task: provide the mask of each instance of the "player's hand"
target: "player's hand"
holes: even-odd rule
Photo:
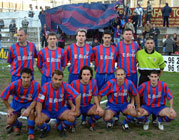
[[[135,109],[135,106],[132,104],[130,104],[126,107],[129,109]]]
[[[99,116],[103,116],[104,114],[104,110],[99,106],[98,108],[97,106],[96,112],[97,112]]]
[[[76,109],[74,113],[76,114],[73,116],[78,117],[80,114],[80,110],[78,109],[77,111]]]
[[[144,111],[141,107],[136,109],[137,113],[137,117],[142,116],[143,116]]]
[[[173,108],[169,108],[169,110],[170,114],[174,114],[175,112]]]
[[[24,116],[28,117],[30,113],[31,110],[28,108],[27,109],[26,108],[22,114],[22,116]]]
[[[15,111],[13,108],[9,108],[8,111],[7,117],[9,117],[13,115]]]

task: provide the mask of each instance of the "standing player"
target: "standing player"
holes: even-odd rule
[[[145,129],[143,130],[148,130],[149,128],[149,121],[148,116],[151,114],[153,114],[158,117],[158,127],[160,130],[164,130],[164,126],[163,126],[162,122],[166,122],[171,121],[171,120],[176,118],[177,115],[174,109],[173,108],[173,96],[165,82],[159,81],[159,73],[156,71],[152,71],[149,76],[150,81],[146,82],[145,82],[139,86],[138,91],[140,96],[142,96],[143,100],[143,105],[140,107],[142,108],[140,112],[141,112],[141,116],[146,116],[142,118],[145,123],[143,128]],[[166,98],[169,100],[170,108],[169,108],[165,106]]]
[[[108,101],[106,105],[107,107],[105,112],[104,119],[107,123],[107,128],[112,128],[113,124],[113,120],[112,119],[114,115],[120,112],[121,112],[126,115],[127,115],[125,120],[123,122],[122,126],[124,130],[128,130],[129,128],[128,124],[127,124],[130,118],[129,118],[130,116],[134,117],[137,116],[137,111],[136,113],[134,102],[134,98],[136,98],[137,108],[138,109],[140,109],[140,103],[139,96],[135,87],[132,81],[125,78],[125,73],[124,69],[121,68],[116,70],[116,79],[112,79],[107,82],[102,88],[99,92],[99,102],[103,96],[107,96]],[[131,103],[128,102],[128,98],[129,94],[131,98]]]
[[[69,84],[74,80],[77,80],[79,75],[80,71],[81,68],[86,65],[86,66],[90,66],[91,58],[92,47],[85,43],[86,37],[86,33],[88,32],[84,29],[78,29],[76,33],[76,38],[77,42],[67,47],[66,53],[67,55],[67,62],[70,62],[71,65],[68,68],[69,72],[69,76],[68,80]]]
[[[118,55],[117,47],[113,45],[111,45],[112,35],[111,31],[107,30],[105,30],[102,38],[103,42],[103,44],[96,46],[92,49],[93,59],[95,62],[96,77],[95,78],[97,81],[98,89],[100,90],[105,83],[109,80],[115,78],[114,71],[115,73],[115,64],[116,58]]]
[[[93,75],[93,70],[88,66],[83,66],[81,70],[80,71],[79,78],[78,80],[74,80],[71,84],[74,89],[76,89],[80,94],[81,92],[81,101],[80,110],[81,114],[86,116],[90,116],[88,122],[90,126],[90,130],[93,131],[95,130],[95,122],[98,118],[99,115],[101,117],[102,117],[104,113],[104,110],[100,107],[98,97],[98,91],[97,84],[95,79],[92,79]],[[92,95],[94,98],[94,104],[91,104]],[[72,109],[74,105],[72,103],[71,105]],[[97,116],[95,116],[96,114]]]
[[[30,68],[33,72],[34,70],[34,58],[37,58],[37,52],[36,47],[34,43],[30,42],[27,41],[28,35],[26,31],[22,28],[20,28],[17,34],[17,36],[18,42],[14,44],[9,48],[9,52],[7,61],[10,65],[11,63],[11,68],[10,72],[12,76],[11,81],[12,82],[21,78],[20,73],[23,68]],[[33,77],[32,78],[33,80]]]
[[[39,51],[38,55],[37,66],[42,74],[41,83],[42,86],[47,82],[51,81],[52,73],[53,71],[57,69],[64,70],[65,64],[65,54],[63,49],[59,47],[56,46],[57,42],[57,37],[55,33],[52,32],[48,34],[47,38],[48,46],[44,48],[40,51]]]
[[[37,104],[36,108],[37,114],[35,121],[37,126],[42,130],[42,133],[40,137],[42,138],[46,137],[49,131],[50,131],[50,126],[45,123],[51,119],[49,118],[55,118],[59,120],[66,120],[70,122],[72,122],[76,119],[74,118],[80,114],[79,107],[80,109],[80,101],[81,97],[79,93],[68,84],[62,81],[64,76],[63,72],[59,70],[55,70],[52,74],[52,78],[51,82],[46,83],[42,88],[42,90],[39,95],[37,100]],[[74,99],[76,103],[75,110],[74,112],[68,109],[65,105],[67,101],[67,99]],[[64,133],[64,129],[61,124],[58,125],[58,129],[60,132],[60,134]]]
[[[7,129],[8,132],[12,132],[10,131],[14,129],[12,128],[15,127],[14,131],[16,135],[19,135],[20,134],[20,130],[22,127],[22,123],[17,119],[20,115],[28,117],[27,121],[28,127],[28,131],[29,137],[28,135],[28,140],[33,140],[34,138],[34,129],[35,123],[34,121],[35,117],[34,110],[36,103],[36,99],[41,90],[40,83],[39,85],[36,81],[32,80],[32,76],[33,74],[31,69],[27,68],[23,68],[21,72],[21,79],[17,80],[13,82],[1,93],[1,97],[8,110],[7,121],[8,125],[6,129]],[[8,99],[11,94],[13,97],[12,104],[10,105],[8,101]],[[24,107],[25,109],[21,115],[21,109],[23,109]]]
[[[119,42],[117,46],[118,48],[119,53],[118,62],[118,68],[122,68],[124,69],[126,74],[126,78],[132,81],[137,88],[137,78],[138,80],[137,73],[137,67],[136,54],[139,49],[139,45],[136,42],[132,41],[133,33],[131,29],[125,29],[123,33],[123,36],[124,40]]]

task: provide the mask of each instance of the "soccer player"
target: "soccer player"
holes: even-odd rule
[[[97,83],[95,79],[92,79],[93,75],[93,70],[88,66],[83,66],[81,70],[80,71],[79,78],[78,80],[74,80],[71,84],[74,89],[76,89],[80,94],[81,92],[81,101],[80,110],[81,114],[85,115],[86,116],[90,116],[90,119],[89,117],[88,121],[90,127],[90,130],[93,131],[95,130],[95,122],[98,118],[98,116],[101,117],[103,116],[104,112],[104,110],[100,107],[98,97],[98,90]],[[91,100],[93,96],[94,98],[94,104],[91,104]],[[71,107],[73,108],[74,104],[71,103]],[[95,116],[96,114],[97,116]]]
[[[20,134],[20,131],[22,127],[22,124],[19,120],[18,122],[18,118],[20,115],[25,116],[27,117],[28,131],[29,137],[28,135],[28,140],[33,140],[34,138],[34,129],[35,123],[34,121],[35,117],[34,110],[36,103],[36,99],[41,90],[40,83],[39,85],[36,81],[32,80],[32,76],[33,74],[31,69],[27,68],[23,68],[21,71],[21,79],[17,80],[13,82],[1,93],[1,97],[8,110],[7,121],[8,125],[6,129],[7,129],[7,132],[11,132],[13,129],[13,127],[15,127],[14,130],[15,134],[18,135]],[[10,103],[9,105],[8,99],[11,94],[13,97],[11,106]],[[24,110],[21,115],[21,109],[22,109],[25,108],[25,110]]]
[[[42,131],[40,138],[45,138],[50,130],[50,126],[45,123],[51,119],[49,118],[54,118],[58,120],[66,120],[70,122],[74,122],[76,115],[77,117],[80,113],[79,109],[80,107],[80,101],[81,97],[79,93],[68,84],[62,81],[64,76],[63,72],[59,70],[55,70],[52,74],[52,80],[44,85],[42,88],[42,90],[39,95],[37,101],[36,112],[37,110],[37,115],[35,119],[35,122],[36,124]],[[67,101],[67,99],[75,99],[76,107],[75,105],[75,110],[74,112],[68,109],[65,105]],[[58,126],[58,130],[60,131],[60,135],[64,134],[64,129],[62,125],[60,123]]]
[[[28,35],[26,31],[22,28],[20,28],[17,34],[17,36],[18,42],[14,44],[9,48],[9,52],[7,61],[10,65],[11,63],[11,68],[10,72],[12,76],[11,81],[12,82],[16,80],[21,79],[21,77],[20,73],[23,68],[30,68],[33,72],[34,70],[34,58],[37,58],[37,52],[36,47],[34,43],[30,42],[27,41]],[[33,80],[33,75],[32,78]]]
[[[154,40],[150,37],[146,39],[145,48],[145,49],[140,50],[137,52],[137,56],[136,56],[138,64],[138,68],[140,75],[139,81],[139,85],[140,85],[144,82],[149,81],[149,77],[148,77],[151,71],[155,70],[159,72],[159,75],[161,75],[163,71],[163,70],[165,67],[165,63],[163,58],[161,54],[154,50],[155,44]]]
[[[48,34],[47,37],[48,46],[39,51],[38,55],[37,66],[42,74],[41,82],[41,86],[42,86],[47,82],[51,81],[52,73],[55,69],[64,70],[65,64],[65,53],[63,49],[59,47],[56,46],[57,42],[57,37],[55,33],[52,32]]]
[[[128,130],[129,128],[128,124],[127,124],[131,116],[134,117],[138,115],[137,110],[136,112],[134,102],[136,98],[137,108],[138,109],[140,109],[140,103],[139,96],[137,92],[137,90],[132,81],[125,78],[125,70],[121,68],[120,68],[116,70],[116,78],[114,79],[109,80],[102,88],[99,92],[99,102],[103,96],[107,96],[108,101],[106,105],[107,107],[104,115],[104,119],[107,123],[107,128],[112,128],[113,124],[113,120],[112,119],[114,115],[120,112],[128,116],[126,118],[123,122],[122,126],[124,130]],[[127,98],[128,98],[129,94],[131,98],[131,102],[129,103]]]
[[[118,68],[123,68],[125,70],[126,76],[127,79],[132,80],[132,81],[137,88],[137,78],[138,80],[137,73],[137,67],[136,54],[139,49],[139,45],[136,42],[132,41],[133,33],[131,29],[125,29],[123,33],[123,36],[124,40],[119,42],[117,45],[119,53],[118,62]]]
[[[177,115],[174,109],[173,108],[173,96],[166,83],[159,81],[159,73],[156,71],[152,71],[149,76],[150,81],[146,82],[145,82],[138,87],[138,91],[139,95],[143,97],[143,105],[140,107],[142,108],[140,112],[141,114],[141,116],[145,116],[146,117],[141,117],[141,121],[142,119],[145,123],[143,128],[144,130],[148,130],[149,128],[149,121],[148,116],[151,114],[153,114],[158,117],[158,127],[160,130],[164,130],[164,126],[163,126],[162,122],[166,122],[171,121],[171,120],[176,118]],[[169,100],[169,104],[170,106],[169,108],[165,106],[166,98]]]
[[[109,80],[115,78],[114,71],[115,73],[115,64],[116,58],[118,55],[117,47],[113,45],[111,45],[112,35],[111,31],[107,30],[105,30],[102,38],[103,42],[103,44],[96,46],[92,49],[92,53],[93,59],[95,62],[96,77],[95,78],[97,82],[98,87],[99,91],[105,83]]]
[[[78,29],[76,33],[76,38],[77,42],[68,46],[66,51],[67,57],[67,62],[70,62],[71,65],[68,68],[69,72],[69,76],[68,81],[70,85],[73,80],[77,80],[79,75],[80,71],[81,68],[86,65],[86,66],[90,66],[91,58],[92,47],[85,43],[86,37],[86,33],[88,32],[84,29]]]

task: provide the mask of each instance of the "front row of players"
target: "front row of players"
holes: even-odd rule
[[[165,83],[159,80],[159,76],[157,72],[154,71],[150,73],[149,77],[150,81],[141,84],[137,90],[132,81],[125,78],[125,73],[123,69],[117,69],[116,72],[115,79],[110,80],[98,91],[96,80],[92,78],[93,72],[91,68],[85,65],[80,72],[78,80],[73,81],[71,85],[62,81],[64,77],[63,72],[59,70],[55,70],[52,75],[52,80],[44,85],[41,89],[40,85],[35,81],[31,79],[33,74],[31,70],[27,68],[23,68],[21,72],[21,79],[13,82],[1,93],[1,97],[8,110],[7,121],[8,124],[6,129],[9,133],[13,131],[17,135],[19,134],[23,124],[17,119],[21,115],[27,117],[28,133],[28,140],[34,140],[34,129],[35,123],[42,132],[40,136],[42,138],[46,137],[46,136],[50,130],[50,126],[46,123],[52,118],[56,119],[57,124],[57,128],[59,131],[61,136],[65,136],[65,129],[70,128],[74,131],[77,116],[78,117],[82,114],[88,116],[87,124],[88,124],[91,131],[95,130],[95,122],[102,117],[103,117],[107,124],[107,128],[112,128],[113,124],[112,118],[118,113],[124,113],[125,118],[122,124],[123,128],[128,129],[128,124],[132,117],[136,117],[140,122],[144,122],[144,130],[149,130],[149,120],[148,118],[150,114],[155,114],[158,119],[158,126],[160,130],[164,130],[162,122],[166,122],[176,118],[176,113],[173,108],[173,96]],[[100,101],[103,96],[107,96],[107,102],[105,112],[100,106]],[[169,101],[170,106],[169,108],[165,106],[165,101],[166,97]],[[7,100],[11,94],[13,97],[11,105]],[[94,98],[94,104],[91,103],[92,95]],[[140,96],[142,99],[142,105],[140,105]],[[130,102],[128,102],[128,95],[130,98]],[[22,109],[26,109],[22,113],[21,112]]]

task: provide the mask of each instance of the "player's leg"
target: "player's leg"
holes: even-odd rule
[[[28,136],[29,134],[28,138],[29,140],[33,140],[34,138],[34,134],[35,120],[35,116],[34,109],[32,110],[31,111],[28,118],[27,118],[28,132]]]
[[[107,109],[104,114],[104,119],[107,125],[107,128],[112,128],[113,126],[113,119],[112,119],[115,114],[116,114],[113,110],[109,109]]]

